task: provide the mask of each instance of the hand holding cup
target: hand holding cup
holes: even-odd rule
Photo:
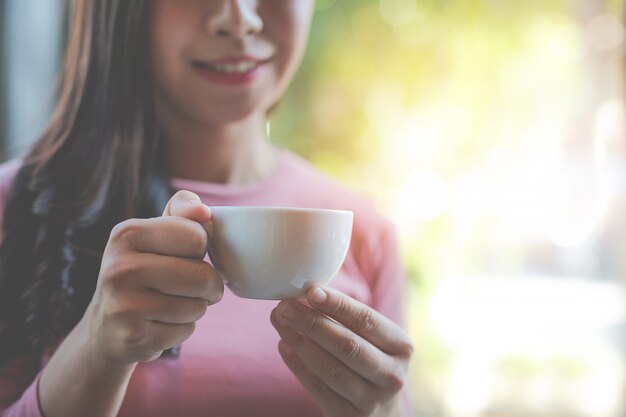
[[[195,328],[195,322],[205,314],[207,307],[220,301],[224,290],[223,281],[211,265],[203,260],[207,251],[207,224],[211,218],[210,209],[202,203],[196,194],[186,191],[178,191],[168,203],[161,217],[149,219],[133,219],[122,222],[113,228],[105,250],[95,293],[83,319],[87,324],[94,347],[105,359],[119,363],[146,362],[158,358],[163,351],[179,344],[191,336]]]

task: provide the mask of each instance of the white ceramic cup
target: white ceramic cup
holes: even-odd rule
[[[211,207],[213,228],[209,241],[209,256],[214,267],[222,273],[226,285],[238,296],[257,299],[280,299],[297,298],[304,295],[311,285],[326,286],[336,274],[345,260],[352,234],[353,215],[352,211],[272,207],[217,207]]]

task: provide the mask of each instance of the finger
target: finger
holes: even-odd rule
[[[286,326],[281,325],[276,319],[274,311],[271,317],[271,321],[281,337],[281,339],[289,345],[308,369],[340,396],[348,401],[358,410],[369,416],[376,408],[378,397],[375,386],[364,379],[346,366],[329,353],[303,335]]]
[[[174,216],[186,218],[201,224],[207,234],[210,236],[212,232],[211,213],[210,208],[204,204],[202,202],[198,195],[192,192],[184,190],[177,191],[168,202],[163,212],[163,216]]]
[[[313,309],[295,301],[282,301],[277,307],[277,319],[281,324],[286,325],[303,334],[326,350],[361,376],[378,386],[388,388],[395,388],[403,379],[395,359],[380,350],[357,334]]]
[[[312,373],[298,356],[284,341],[280,341],[278,345],[278,349],[284,362],[294,375],[305,388],[309,392],[320,407],[324,415],[330,417],[340,416],[347,417],[361,415],[348,401],[337,394],[318,377]]]
[[[307,300],[312,307],[335,320],[362,337],[389,355],[407,358],[411,356],[413,349],[412,342],[401,327],[371,307],[356,300],[337,290],[330,288],[317,288],[310,289],[307,293]]]
[[[202,203],[202,202],[198,195],[192,192],[184,190],[176,192],[168,202],[163,212],[163,216],[172,216],[183,217],[201,224],[209,221],[211,217],[210,208]]]
[[[156,357],[159,357],[163,350],[169,349],[180,344],[191,336],[195,330],[195,322],[184,324],[172,324],[155,321],[150,323],[149,331],[151,344],[156,347]]]
[[[159,217],[150,219],[135,219],[127,220],[114,227],[111,233],[110,242],[116,242],[126,248],[139,252],[160,254],[170,256],[190,257],[203,259],[207,252],[208,237],[205,228],[197,222],[181,217]]]
[[[116,277],[106,282],[116,288],[141,287],[168,295],[197,298],[203,299],[211,305],[216,303],[222,298],[224,290],[223,280],[217,271],[209,264],[203,260],[164,256],[145,253],[138,253],[126,257],[112,265],[108,265],[104,267],[114,269],[109,271],[109,276]]]
[[[141,308],[141,315],[145,320],[173,324],[184,324],[196,322],[205,314],[209,304],[205,299],[167,295],[153,291],[148,290],[132,298],[138,309]]]

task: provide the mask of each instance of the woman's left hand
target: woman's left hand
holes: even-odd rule
[[[400,399],[399,393],[405,383],[409,361],[414,348],[408,336],[399,326],[372,308],[336,290],[328,288],[311,288],[307,294],[307,301],[310,307],[296,300],[281,301],[271,314],[271,321],[281,337],[278,347],[283,360],[296,377],[310,393],[327,417],[376,416],[393,416],[397,409]]]

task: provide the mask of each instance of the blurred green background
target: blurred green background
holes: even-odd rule
[[[409,331],[417,346],[410,372],[415,416],[447,417],[621,417],[625,416],[624,291],[626,272],[626,138],[622,89],[625,37],[620,0],[316,0],[317,12],[305,61],[288,94],[271,119],[272,140],[298,152],[332,176],[369,197],[396,225],[409,282],[406,302]],[[2,153],[7,158],[20,154],[37,135],[49,111],[52,80],[60,49],[60,0],[5,0],[0,6],[2,37]]]

